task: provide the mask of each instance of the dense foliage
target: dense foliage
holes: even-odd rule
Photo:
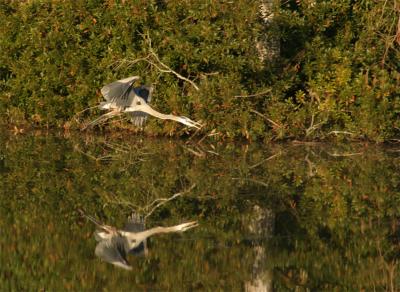
[[[260,1],[239,0],[235,1],[134,1],[114,0],[68,1],[46,0],[18,1],[0,0],[0,111],[5,122],[18,125],[27,125],[76,127],[98,115],[98,110],[77,115],[80,111],[95,105],[102,99],[99,90],[106,83],[132,75],[142,75],[144,82],[155,84],[154,107],[160,111],[181,114],[205,122],[204,133],[215,130],[222,134],[218,137],[272,140],[287,138],[320,139],[334,136],[333,131],[346,131],[350,138],[364,138],[379,141],[398,137],[400,133],[399,60],[398,1],[353,1],[349,0],[329,1],[284,1],[275,10],[271,29],[266,29],[260,16]],[[280,41],[280,57],[273,61],[260,62],[257,44],[265,33]],[[164,123],[151,119],[145,131],[150,134],[182,135],[181,126],[173,123]],[[163,73],[155,65],[156,57],[173,70],[196,83],[200,90],[170,73]],[[128,126],[117,121],[113,127]]]

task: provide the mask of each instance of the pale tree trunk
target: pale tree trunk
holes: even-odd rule
[[[280,4],[280,0],[259,0],[259,10],[261,19],[263,23],[263,30],[256,44],[257,49],[259,58],[262,63],[266,65],[274,65],[280,54],[280,43],[278,26],[276,22],[276,13],[278,10]]]
[[[255,255],[255,259],[253,266],[252,279],[245,283],[245,288],[244,286],[246,292],[273,292],[273,271],[265,268],[265,264],[268,260],[265,248],[261,245],[258,244],[253,247],[253,251]],[[248,227],[250,232],[257,236],[262,238],[263,240],[267,240],[273,236],[275,221],[275,216],[274,212],[270,209],[266,208],[262,208],[256,205],[253,210],[253,217]]]

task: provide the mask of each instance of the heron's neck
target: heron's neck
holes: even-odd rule
[[[177,121],[177,117],[173,115],[169,114],[163,114],[151,108],[149,105],[145,104],[140,104],[142,105],[138,105],[126,108],[125,111],[129,112],[136,111],[141,111],[158,118],[160,119],[167,120],[173,120]]]
[[[147,238],[154,235],[159,234],[174,232],[179,231],[172,227],[155,227],[144,231],[135,233],[131,232],[125,232],[124,235],[125,236],[128,238],[134,239],[135,241],[139,243],[143,241]]]

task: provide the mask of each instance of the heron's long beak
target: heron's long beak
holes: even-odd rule
[[[81,215],[85,217],[96,225],[100,227],[103,227],[104,225],[92,216],[85,214],[83,210],[82,209],[78,209],[78,210],[81,214]]]

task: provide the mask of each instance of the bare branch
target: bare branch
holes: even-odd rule
[[[325,121],[323,121],[319,123],[314,125],[314,119],[315,115],[313,114],[311,118],[311,120],[310,125],[308,129],[306,129],[306,137],[310,135],[310,134],[321,126],[324,122]]]
[[[117,70],[119,68],[126,63],[128,63],[129,68],[139,62],[144,61],[153,66],[159,71],[163,73],[171,73],[175,75],[176,77],[189,83],[198,91],[199,91],[199,87],[192,81],[173,70],[167,65],[160,60],[160,59],[154,50],[153,50],[150,36],[148,34],[144,36],[148,45],[150,54],[149,54],[145,57],[135,59],[131,61],[125,59],[119,62],[120,63],[116,66]]]
[[[203,153],[200,149],[200,151],[196,151],[188,147],[183,146],[181,146],[189,152],[198,157],[200,157],[204,158],[205,156],[204,151]]]
[[[173,70],[161,61],[155,52],[150,47],[150,51],[153,56],[160,65],[165,68],[165,70],[159,69],[162,72],[168,73],[172,73],[180,79],[185,81],[189,83],[198,91],[199,91],[199,89],[197,85],[192,81]]]
[[[254,97],[264,95],[271,92],[271,89],[269,89],[267,90],[262,92],[249,95],[236,95],[233,97],[237,98],[241,98]]]
[[[77,123],[78,121],[79,123],[78,118],[82,113],[83,113],[89,110],[96,108],[98,108],[98,105],[94,106],[86,108],[83,110],[75,114],[73,117]]]
[[[328,135],[333,134],[337,135],[338,134],[352,135],[356,135],[354,133],[346,131],[341,131],[333,130],[335,131],[330,131],[328,134]]]
[[[297,145],[301,145],[316,146],[321,144],[320,142],[316,142],[304,141],[294,140],[293,139],[292,144]]]
[[[333,153],[327,152],[328,155],[335,157],[346,157],[360,155],[364,154],[364,152],[350,153]]]
[[[112,157],[111,155],[107,155],[99,157],[96,157],[90,154],[85,152],[80,149],[79,148],[76,144],[74,147],[74,150],[96,161],[108,160],[109,158],[111,161]]]
[[[264,159],[261,161],[249,167],[249,169],[251,169],[255,168],[260,165],[267,161],[271,160],[276,157],[282,154],[280,151],[277,153],[272,155],[265,159]]]
[[[257,111],[253,109],[250,109],[250,112],[252,112],[258,115],[266,120],[275,126],[275,127],[280,128],[283,126],[281,125],[269,118]]]
[[[158,208],[168,202],[182,195],[191,191],[196,185],[197,184],[193,184],[189,189],[185,190],[182,192],[177,193],[168,198],[160,198],[155,200],[147,206],[146,205],[145,209],[149,208],[153,205],[158,202],[158,204],[156,204],[144,218],[145,220]]]

